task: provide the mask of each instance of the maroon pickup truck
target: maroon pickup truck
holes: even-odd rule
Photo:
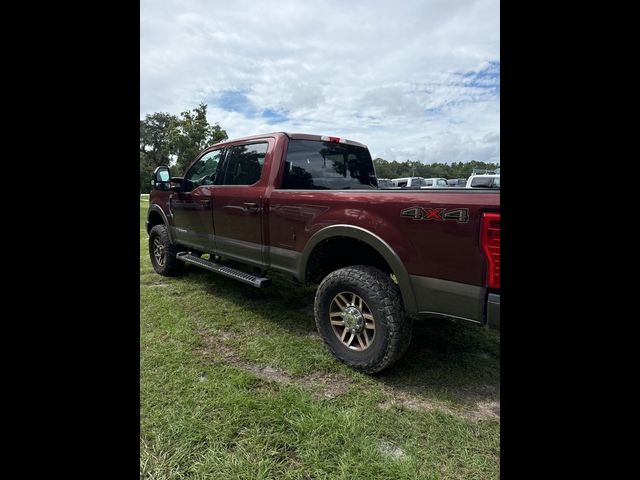
[[[221,142],[201,152],[182,177],[171,178],[168,167],[155,169],[147,223],[150,258],[156,273],[169,276],[178,275],[187,262],[259,288],[270,285],[269,270],[284,272],[303,282],[319,284],[314,305],[317,328],[336,358],[364,372],[373,373],[386,368],[403,355],[410,342],[413,317],[444,316],[499,328],[500,306],[500,190],[453,188],[418,190],[379,190],[370,153],[365,145],[341,138],[302,134],[274,133]]]

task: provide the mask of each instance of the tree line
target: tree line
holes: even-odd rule
[[[228,139],[226,131],[217,123],[210,125],[206,117],[207,105],[201,102],[196,108],[182,112],[179,116],[158,112],[146,115],[140,122],[140,193],[150,193],[153,170],[160,165],[169,165],[174,176],[181,176],[200,151],[212,144]],[[472,170],[477,168],[494,170],[500,164],[472,160],[468,162],[440,163],[425,164],[418,161],[407,160],[403,162],[385,160],[379,157],[373,160],[378,178],[393,178],[414,176],[429,178],[434,177],[451,178],[466,178],[471,175]]]

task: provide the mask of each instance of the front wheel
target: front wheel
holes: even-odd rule
[[[149,250],[151,262],[154,269],[158,274],[165,276],[175,276],[183,272],[185,264],[176,258],[178,251],[177,246],[170,241],[167,228],[164,224],[160,224],[153,227],[150,232],[149,237]]]
[[[385,369],[404,355],[411,341],[412,328],[411,321],[405,314],[399,289],[387,274],[373,267],[367,266],[353,266],[337,270],[329,274],[321,283],[317,291],[314,304],[316,324],[319,332],[334,355],[343,362],[366,373],[374,373]]]

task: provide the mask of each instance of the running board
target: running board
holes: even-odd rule
[[[262,277],[258,277],[227,266],[212,262],[190,254],[187,252],[180,252],[176,254],[176,258],[187,263],[196,265],[203,268],[250,285],[259,288],[270,286],[272,282],[272,278]]]

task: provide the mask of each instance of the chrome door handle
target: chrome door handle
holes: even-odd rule
[[[258,207],[258,203],[256,202],[244,202],[243,204],[246,210],[249,211],[257,211]]]

